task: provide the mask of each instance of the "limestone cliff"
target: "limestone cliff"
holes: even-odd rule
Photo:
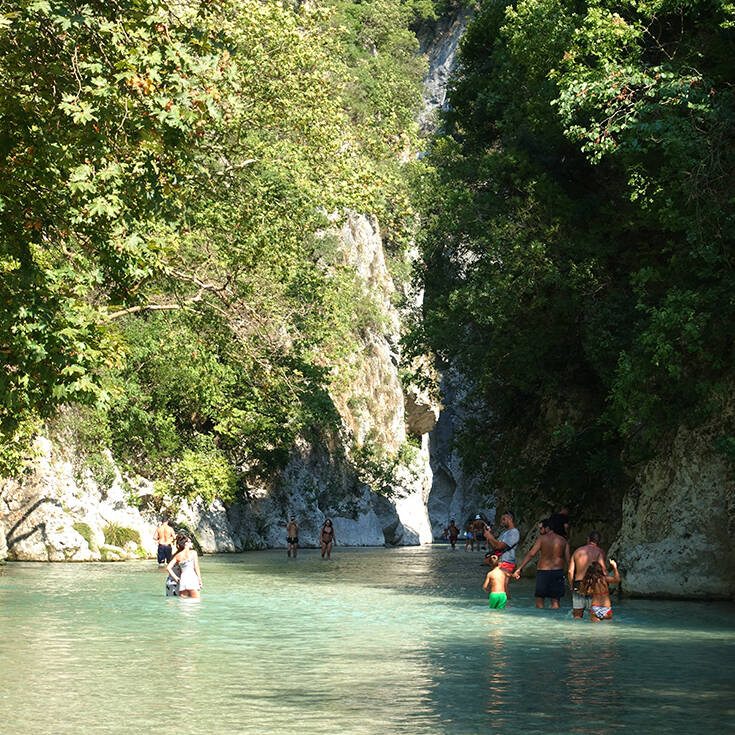
[[[723,455],[714,451],[712,426],[691,430],[682,427],[671,440],[661,446],[657,458],[645,463],[635,474],[632,486],[624,496],[622,507],[622,524],[617,538],[609,552],[620,561],[624,593],[640,596],[735,598],[735,479],[732,468]]]

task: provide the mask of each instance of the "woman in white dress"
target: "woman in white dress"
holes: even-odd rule
[[[179,534],[175,539],[177,550],[167,567],[168,574],[178,583],[178,593],[179,597],[200,598],[200,591],[202,584],[197,552],[193,548],[193,543],[185,534]],[[179,575],[174,570],[175,566],[179,566]]]

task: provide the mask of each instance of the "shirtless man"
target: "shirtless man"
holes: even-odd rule
[[[168,517],[163,516],[162,523],[156,528],[153,538],[158,544],[157,555],[158,565],[168,564],[171,560],[172,556],[172,544],[175,537],[174,529],[170,526]]]
[[[582,618],[585,608],[589,607],[591,597],[580,594],[579,587],[589,566],[594,562],[598,562],[606,574],[605,555],[599,545],[601,538],[599,532],[593,530],[588,537],[587,544],[577,549],[572,556],[569,566],[568,573],[569,584],[573,591],[573,618]]]
[[[460,532],[459,528],[456,525],[454,520],[452,518],[448,527],[444,531],[444,536],[448,536],[451,546],[452,550],[456,550],[455,549],[456,542]]]
[[[474,538],[477,544],[477,549],[479,552],[481,548],[484,541],[484,533],[486,525],[485,520],[484,522],[479,514],[475,516],[475,519],[472,524],[472,529],[474,534]]]
[[[543,530],[526,556],[513,574],[514,579],[519,579],[521,570],[537,555],[539,556],[536,575],[535,606],[540,609],[545,608],[545,598],[550,598],[550,607],[557,610],[560,606],[560,599],[565,595],[565,586],[564,571],[570,561],[570,551],[568,542],[563,536],[553,531],[549,526],[550,520],[546,519],[540,523]]]
[[[464,550],[467,551],[468,545],[471,546],[471,551],[474,551],[474,531],[473,522],[471,521],[466,525],[465,534],[465,545]]]
[[[299,526],[295,520],[295,516],[291,515],[289,522],[286,526],[288,557],[291,557],[293,550],[293,558],[296,558],[298,546],[298,534]]]

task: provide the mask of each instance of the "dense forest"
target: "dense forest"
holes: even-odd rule
[[[377,214],[389,256],[406,278],[403,254],[416,225],[401,161],[415,154],[423,67],[411,24],[437,16],[433,3],[389,0],[366,3],[337,0],[316,6],[243,0],[211,2],[17,0],[3,5],[0,21],[0,269],[0,355],[1,474],[16,471],[40,422],[86,451],[88,463],[105,465],[104,446],[130,470],[158,478],[159,485],[179,493],[231,499],[243,474],[269,473],[282,464],[297,435],[332,430],[338,421],[330,395],[350,374],[332,369],[350,352],[361,332],[378,327],[379,314],[325,234],[346,210]]]
[[[362,334],[381,328],[379,312],[336,252],[329,230],[347,210],[376,214],[395,279],[409,278],[406,254],[416,241],[420,254],[413,278],[426,295],[405,339],[407,355],[432,355],[467,378],[466,428],[457,441],[467,468],[485,477],[487,491],[505,489],[584,507],[598,489],[619,490],[626,468],[655,452],[660,439],[679,425],[719,419],[716,448],[735,457],[735,426],[727,422],[735,316],[732,257],[735,6],[725,2],[488,0],[474,7],[447,105],[432,141],[420,140],[416,123],[426,62],[418,53],[416,29],[459,7],[440,0],[332,0],[312,2],[113,0],[8,0],[0,12],[0,475],[15,473],[41,424],[87,449],[87,462],[104,465],[103,446],[132,471],[155,476],[164,491],[233,499],[244,477],[272,472],[283,464],[296,437],[332,431],[339,425],[332,398],[350,373],[339,369]],[[541,437],[542,451],[528,448],[533,435]]]
[[[448,366],[454,366],[469,382],[467,425],[460,440],[466,463],[522,506],[530,495],[583,508],[622,490],[626,469],[658,452],[661,440],[681,425],[715,422],[714,448],[733,455],[735,428],[728,409],[735,328],[733,240],[734,225],[735,6],[721,2],[519,0],[511,3],[484,2],[467,32],[442,131],[415,178],[414,190],[423,215],[421,276],[426,286],[426,305],[412,336],[414,349],[430,349]]]

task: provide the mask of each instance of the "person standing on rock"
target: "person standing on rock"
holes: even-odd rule
[[[331,550],[334,543],[336,543],[336,539],[332,522],[330,519],[326,519],[320,533],[321,553],[322,558],[331,559]]]
[[[499,566],[507,575],[505,581],[505,590],[507,595],[508,581],[515,569],[516,553],[515,549],[519,542],[520,538],[520,531],[515,527],[514,520],[514,514],[510,511],[506,511],[501,518],[501,524],[505,530],[500,534],[499,538],[495,538],[492,533],[489,526],[485,524],[484,529],[484,536],[488,544],[494,555],[499,555]]]
[[[573,597],[573,618],[582,618],[585,610],[590,604],[591,600],[590,596],[580,591],[580,586],[590,565],[598,562],[606,575],[605,554],[599,545],[601,540],[599,532],[593,531],[588,535],[587,544],[577,549],[572,556],[569,564],[568,577]]]
[[[177,551],[167,566],[168,575],[178,584],[178,596],[182,597],[199,599],[202,584],[197,552],[193,548],[193,543],[185,534],[179,534],[176,538]],[[174,570],[178,564],[179,574]]]
[[[550,598],[550,608],[559,610],[561,597],[565,595],[565,571],[570,561],[570,552],[569,545],[566,539],[549,527],[550,520],[546,519],[541,524],[544,530],[540,535],[524,559],[513,574],[514,579],[519,579],[521,570],[537,555],[539,556],[536,575],[535,602],[536,608],[543,609],[545,605],[545,598]]]
[[[158,543],[157,555],[158,565],[168,564],[171,560],[172,556],[172,545],[175,535],[173,528],[169,524],[168,516],[164,516],[161,523],[154,532],[153,538]]]
[[[455,550],[456,542],[460,532],[459,528],[456,525],[454,519],[451,519],[448,527],[444,530],[443,535],[448,537],[451,545],[452,550]]]
[[[286,526],[288,557],[292,557],[292,551],[294,560],[297,554],[298,544],[299,541],[298,536],[299,525],[296,523],[295,516],[291,515],[289,522]]]

